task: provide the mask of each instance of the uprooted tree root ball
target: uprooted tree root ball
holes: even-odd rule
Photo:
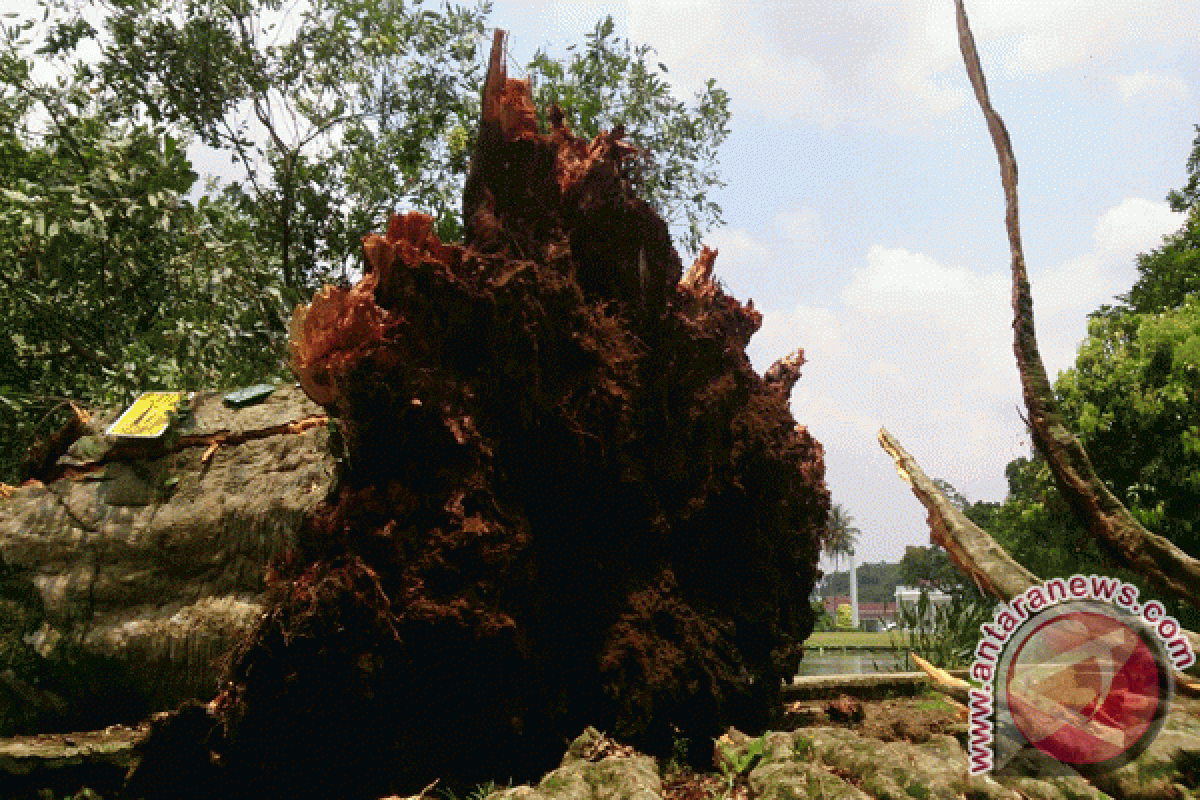
[[[507,79],[495,53],[485,95],[483,124],[464,203],[469,232],[463,246],[439,242],[426,215],[394,216],[386,234],[364,240],[369,270],[354,289],[325,288],[292,322],[293,366],[305,390],[335,418],[343,469],[336,492],[309,518],[288,560],[274,568],[272,609],[230,660],[227,683],[217,701],[220,738],[212,744],[232,791],[273,796],[362,796],[416,792],[436,779],[452,786],[530,778],[554,766],[567,743],[589,724],[650,754],[667,755],[679,737],[697,741],[691,753],[711,752],[711,738],[730,725],[760,731],[780,709],[779,683],[793,674],[815,616],[808,602],[828,503],[821,446],[789,414],[788,396],[803,360],[799,353],[758,376],[744,353],[761,315],[725,294],[712,276],[715,253],[706,250],[685,277],[663,220],[631,193],[622,173],[631,149],[616,131],[587,142],[573,136],[553,109],[551,132],[539,134],[526,83]]]

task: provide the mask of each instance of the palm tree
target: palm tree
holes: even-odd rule
[[[853,569],[853,557],[857,540],[860,532],[853,524],[853,519],[842,504],[834,504],[830,509],[822,539],[822,551],[834,561],[834,573],[836,573],[842,556],[851,556],[851,571],[849,576],[854,625],[858,625],[858,615],[857,594]]]
[[[837,572],[841,557],[853,555],[858,537],[861,531],[853,526],[853,518],[842,504],[834,504],[830,509],[822,539],[822,549],[825,555],[831,558],[834,563],[834,572]]]

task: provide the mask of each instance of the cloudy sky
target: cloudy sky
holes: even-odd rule
[[[1022,406],[1012,349],[1007,246],[997,159],[960,64],[951,0],[812,0],[808,2],[711,2],[543,3],[498,1],[492,23],[508,30],[516,64],[541,45],[559,53],[610,13],[624,36],[655,47],[680,95],[688,97],[711,76],[732,95],[732,134],[720,152],[726,225],[706,238],[719,252],[717,274],[738,298],[752,298],[766,320],[749,348],[759,370],[794,348],[803,347],[809,361],[791,398],[794,415],[824,444],[832,498],[846,506],[860,527],[859,561],[898,560],[907,545],[928,543],[924,512],[875,441],[880,426],[893,432],[931,475],[948,480],[972,500],[1003,500],[1005,464],[1030,448],[1018,413]],[[1182,186],[1200,109],[1200,33],[1193,4],[1162,0],[968,0],[968,9],[995,104],[1011,133],[1020,169],[1023,231],[1043,354],[1052,375],[1071,365],[1090,311],[1130,288],[1136,277],[1134,254],[1154,248],[1183,222],[1163,201],[1168,190]]]

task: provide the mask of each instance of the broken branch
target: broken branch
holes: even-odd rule
[[[984,115],[1001,165],[1001,175],[1006,201],[1006,224],[1012,257],[1014,326],[1014,348],[1035,446],[1050,465],[1057,487],[1081,522],[1112,559],[1135,570],[1165,594],[1200,607],[1200,563],[1164,537],[1145,530],[1097,476],[1082,445],[1069,429],[1059,408],[1037,346],[1031,295],[1019,229],[1017,190],[1017,167],[1009,136],[1001,118],[991,106],[984,77],[962,0],[955,0],[960,47],[977,100]]]

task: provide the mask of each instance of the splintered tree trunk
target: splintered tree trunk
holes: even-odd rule
[[[809,600],[828,503],[821,446],[790,415],[787,398],[804,358],[798,352],[757,376],[744,352],[762,317],[723,292],[713,276],[715,252],[706,249],[686,276],[659,214],[632,193],[624,171],[634,148],[616,131],[586,142],[570,133],[559,110],[550,108],[551,131],[540,132],[526,82],[507,79],[498,31],[487,79],[479,137],[464,198],[466,243],[444,244],[424,214],[394,216],[385,235],[366,236],[367,273],[353,289],[326,287],[293,317],[292,366],[308,395],[327,409],[339,443],[341,482],[300,531],[293,553],[274,567],[272,604],[254,633],[231,657],[225,690],[215,703],[224,728],[216,748],[228,791],[250,795],[367,797],[413,793],[437,779],[450,788],[533,777],[558,762],[564,743],[590,724],[649,753],[666,756],[681,737],[700,758],[728,725],[762,730],[780,710],[780,681],[791,678],[815,618]]]
[[[1017,167],[1005,125],[991,106],[976,49],[961,0],[956,0],[960,45],[976,97],[984,113],[999,158],[1007,205],[1006,221],[1012,257],[1015,352],[1035,444],[1051,467],[1057,484],[1078,517],[1114,559],[1138,572],[1167,594],[1195,605],[1200,591],[1200,563],[1164,538],[1144,530],[1104,485],[1094,471],[1080,442],[1066,427],[1038,352],[1029,285],[1020,237],[1016,186]],[[881,429],[879,443],[894,458],[896,469],[928,511],[932,540],[946,549],[951,560],[975,581],[982,590],[1006,602],[1041,581],[1013,559],[998,544],[954,507],[892,435]],[[1200,635],[1184,630],[1195,650],[1200,652]]]
[[[1036,339],[1031,296],[1020,234],[1017,189],[1017,166],[1005,124],[991,106],[984,77],[962,0],[955,0],[960,45],[975,94],[986,120],[998,155],[1006,201],[1006,224],[1012,257],[1015,351],[1034,442],[1053,472],[1057,486],[1082,523],[1115,561],[1140,573],[1164,593],[1200,607],[1200,563],[1165,538],[1144,529],[1097,476],[1084,449],[1066,425],[1040,357]]]

